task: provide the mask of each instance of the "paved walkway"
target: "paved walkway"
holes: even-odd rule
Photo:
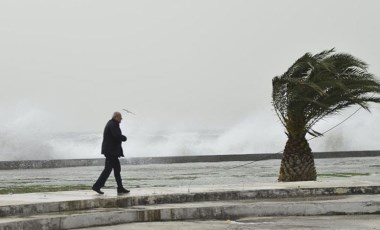
[[[283,204],[282,210],[301,210],[301,214],[314,208],[301,209],[306,207],[303,201],[298,201],[293,204],[291,200],[280,198],[288,196],[292,197],[305,195],[305,201],[309,202],[310,207],[318,207],[314,210],[320,210],[322,205],[330,207],[334,212],[342,212],[338,200],[322,201],[314,203],[308,198],[310,194],[341,194],[359,194],[371,191],[375,194],[379,194],[380,188],[380,157],[356,158],[322,159],[316,161],[319,174],[318,181],[314,182],[303,182],[281,183],[276,182],[279,160],[260,161],[245,167],[234,167],[244,164],[244,162],[199,163],[155,165],[136,165],[124,166],[123,173],[125,183],[131,190],[130,194],[118,196],[114,187],[114,181],[112,176],[107,184],[112,186],[103,189],[106,195],[99,195],[89,189],[94,181],[103,167],[86,167],[51,169],[11,170],[0,171],[0,188],[18,187],[27,188],[34,186],[83,185],[89,190],[84,190],[61,192],[48,192],[0,195],[0,226],[8,226],[12,223],[13,229],[17,229],[28,221],[37,225],[31,229],[38,229],[45,224],[68,224],[61,226],[84,227],[104,223],[115,224],[128,222],[119,222],[110,217],[118,215],[122,218],[132,218],[129,222],[137,222],[141,213],[155,213],[154,206],[137,209],[129,208],[130,204],[137,205],[153,204],[159,200],[163,205],[155,207],[160,209],[163,215],[169,210],[190,210],[194,207],[189,203],[180,208],[165,203],[195,202],[199,202],[203,199],[218,201],[221,196],[227,200],[236,200],[249,197],[253,199],[266,197],[271,199],[273,205],[265,203],[255,204],[254,200],[252,204],[240,203],[234,209],[242,211],[263,210],[263,206],[275,210],[279,209],[274,196]],[[347,218],[338,216],[324,217],[272,217],[237,219],[237,221],[198,221],[139,223],[132,223],[124,225],[107,227],[108,229],[250,229],[375,229],[379,225],[377,220],[378,215],[360,216],[351,216]],[[362,209],[379,208],[379,195],[358,196],[352,195],[360,200],[340,200],[345,205],[354,205],[358,212]],[[217,204],[197,204],[203,206],[198,210],[220,209]],[[65,214],[65,210],[71,213],[75,209],[78,214]],[[89,225],[80,225],[87,220]],[[23,219],[19,215],[31,216]],[[344,222],[349,223],[349,228],[345,227]],[[226,168],[235,168],[226,172]],[[374,213],[372,209],[365,213]],[[259,204],[261,208],[252,207]],[[340,195],[339,199],[347,197]],[[352,209],[346,207],[343,211]],[[330,195],[328,199],[335,199]],[[138,219],[133,219],[133,214]],[[372,206],[366,206],[370,202]]]
[[[67,229],[80,228],[103,225],[113,225],[129,223],[159,221],[224,220],[232,219],[236,222],[225,223],[218,221],[214,223],[206,222],[194,226],[194,222],[183,222],[184,226],[180,226],[182,222],[161,224],[163,230],[172,226],[183,229],[196,229],[200,226],[204,229],[219,229],[223,224],[225,229],[250,229],[255,225],[262,226],[258,229],[266,229],[267,222],[260,219],[251,218],[242,220],[243,217],[264,216],[303,216],[328,215],[336,213],[351,215],[364,214],[378,214],[380,210],[380,182],[357,180],[338,181],[295,182],[287,183],[257,183],[243,186],[229,185],[195,185],[197,186],[139,188],[133,189],[130,194],[118,196],[115,189],[105,189],[105,195],[100,195],[90,190],[74,191],[0,195],[0,230],[27,229]],[[127,225],[135,229],[144,229],[144,225]],[[274,222],[272,227],[281,226],[280,222]],[[147,229],[152,225],[146,224]],[[361,229],[368,229],[369,225]]]
[[[255,190],[272,189],[311,188],[343,187],[364,186],[380,186],[380,182],[376,183],[376,182],[357,180],[345,181],[338,180],[336,181],[321,181],[277,183],[258,183],[247,185],[212,185],[208,186],[204,185],[175,187],[168,187],[138,188],[132,189],[130,194],[122,195],[124,197],[134,197],[156,195],[198,193],[202,192],[235,191]],[[92,200],[112,198],[118,197],[115,189],[102,189],[105,193],[104,195],[100,195],[90,190],[56,192],[36,193],[16,194],[0,195],[0,206],[21,205],[39,203],[58,202],[80,200]]]
[[[126,187],[136,191],[137,188],[158,187],[175,187],[200,186],[204,185],[217,187],[221,185],[228,184],[241,188],[259,183],[276,183],[281,160],[268,160],[266,161],[259,161],[242,167],[238,167],[250,162],[231,162],[166,164],[136,165],[122,165],[122,172],[123,181]],[[0,194],[2,190],[10,192],[10,188],[16,188],[20,192],[31,190],[33,188],[46,191],[50,187],[65,187],[73,191],[72,186],[91,187],[102,171],[103,167],[99,166],[93,166],[91,167],[81,167],[46,169],[0,170]],[[317,159],[316,164],[318,175],[318,181],[329,181],[333,180],[350,181],[367,181],[380,182],[380,157],[364,157],[360,158],[349,158]],[[117,185],[112,174],[106,184],[109,188],[113,188]]]

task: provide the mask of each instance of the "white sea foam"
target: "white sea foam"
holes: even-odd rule
[[[50,137],[48,129],[45,122],[48,118],[40,110],[31,109],[26,112],[8,113],[6,117],[0,117],[4,124],[0,126],[0,160],[14,160],[37,159],[53,159],[54,148],[49,143],[49,139]]]
[[[159,124],[139,122],[137,118],[135,120],[131,119],[121,125],[124,134],[128,135],[128,141],[122,144],[127,157],[191,155],[236,154],[263,153],[273,153],[281,151],[284,147],[286,139],[283,128],[274,113],[270,109],[254,112],[241,121],[230,127],[227,127],[223,130],[185,130],[181,131],[172,127],[161,128]],[[44,112],[33,109],[24,113],[19,113],[7,120],[0,130],[0,160],[60,159],[75,158],[95,158],[102,157],[100,153],[102,137],[102,131],[89,133],[53,133],[49,126],[49,116]],[[376,109],[373,113],[368,113],[363,110],[347,121],[321,138],[309,141],[313,151],[375,150],[380,149],[380,128],[379,124],[380,115]],[[318,124],[315,129],[322,132],[333,126],[350,114],[354,110],[349,110],[342,115],[327,119]]]

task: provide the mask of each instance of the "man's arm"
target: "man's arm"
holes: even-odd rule
[[[111,133],[113,137],[119,141],[124,142],[127,140],[127,137],[123,135],[122,136],[121,129],[116,125],[111,125],[110,128]]]

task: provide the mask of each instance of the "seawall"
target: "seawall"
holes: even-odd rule
[[[149,157],[143,157],[121,158],[121,164],[165,164],[178,163],[201,162],[211,162],[234,161],[255,161],[275,159],[281,159],[282,154],[266,153],[264,154],[247,154],[225,155],[208,155],[186,156]],[[72,167],[95,166],[100,166],[104,165],[104,158],[98,158],[94,159],[67,159],[45,160],[36,160],[14,161],[0,161],[0,170],[21,169],[53,168]],[[375,157],[380,156],[380,151],[340,151],[338,152],[318,152],[314,153],[315,159],[330,158],[359,157]]]

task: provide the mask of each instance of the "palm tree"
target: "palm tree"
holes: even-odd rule
[[[278,181],[305,181],[316,180],[317,176],[315,167],[313,154],[306,138],[306,133],[316,137],[323,135],[312,129],[316,123],[327,116],[337,114],[344,109],[353,105],[358,105],[369,111],[368,102],[380,103],[380,97],[373,97],[380,92],[380,83],[375,79],[373,75],[367,72],[367,64],[351,55],[342,53],[335,53],[334,49],[330,49],[314,55],[307,53],[296,61],[283,75],[275,77],[273,81],[272,103],[281,122],[285,128],[288,139],[283,154]]]

